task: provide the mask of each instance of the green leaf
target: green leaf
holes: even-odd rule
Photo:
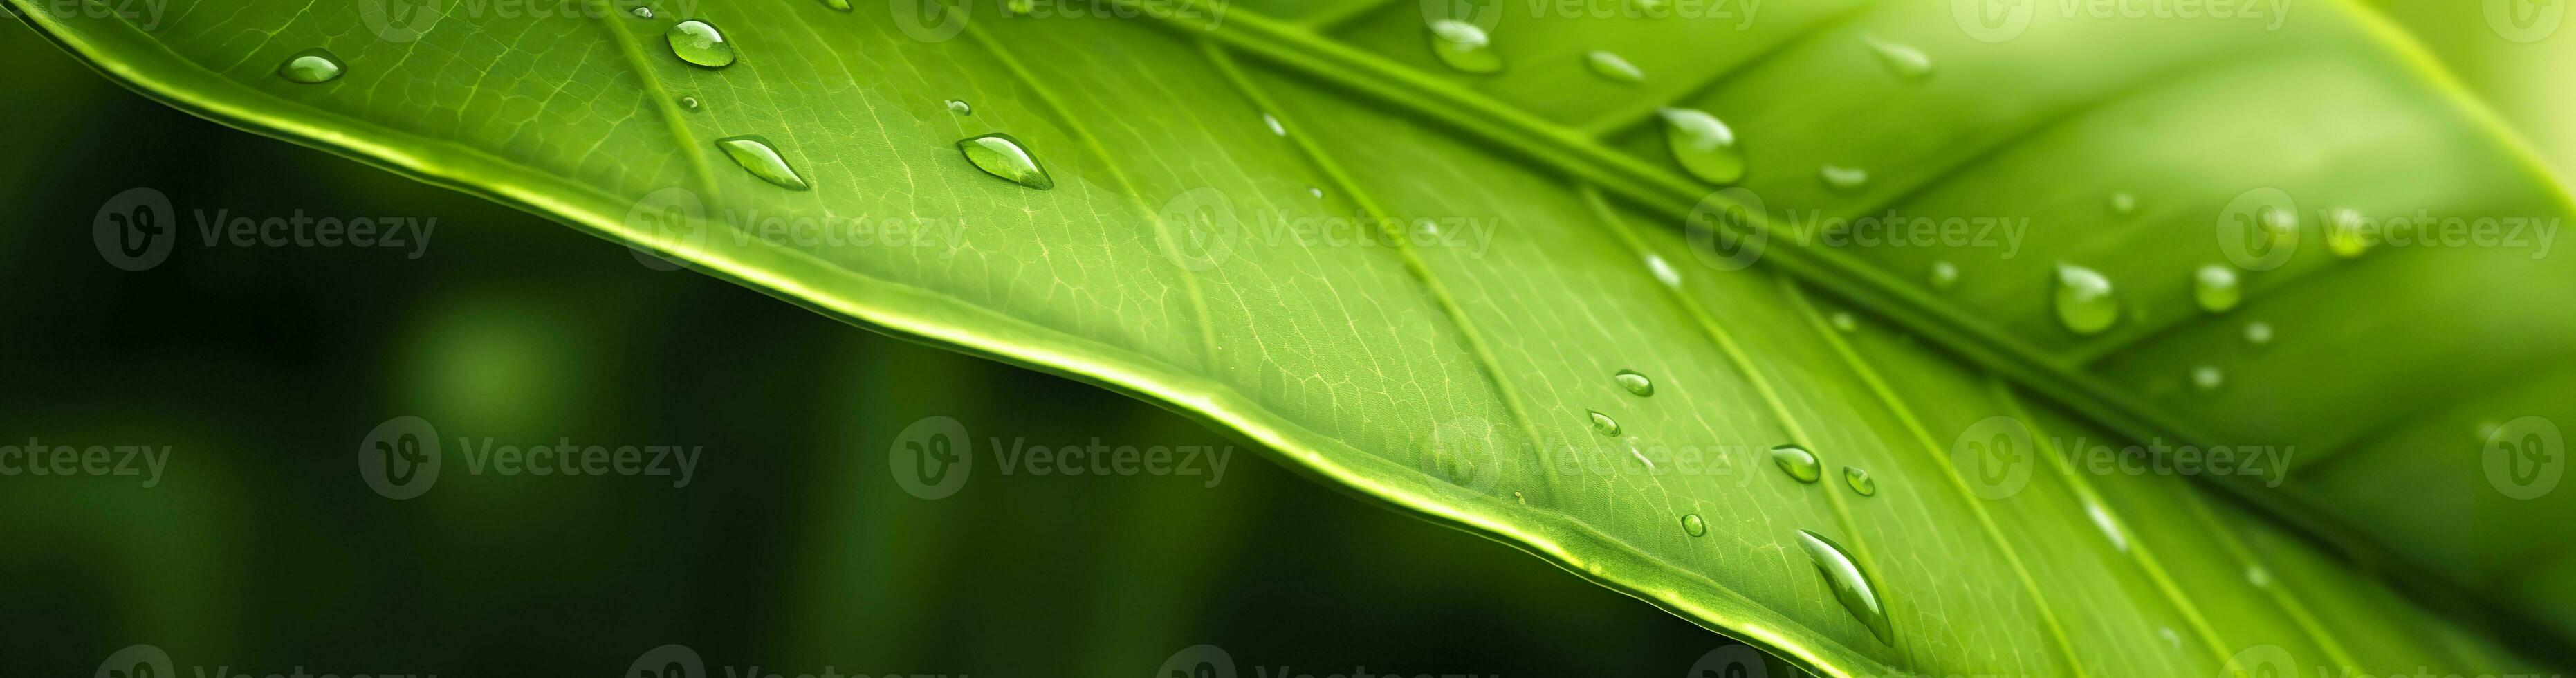
[[[1421,5],[1381,1],[1043,5],[1016,17],[993,5],[845,12],[799,0],[654,5],[651,19],[601,0],[542,16],[464,2],[430,15],[405,4],[174,0],[164,15],[117,17],[110,3],[9,0],[45,32],[116,79],[179,107],[528,209],[858,324],[1090,380],[1241,431],[1291,466],[1429,518],[1491,536],[1825,674],[2211,675],[2258,658],[2372,673],[2499,673],[2532,668],[2523,649],[2561,661],[2575,595],[2569,492],[2515,500],[2477,463],[2484,419],[2576,421],[2566,382],[2576,313],[2562,298],[2576,270],[2510,247],[2380,248],[2350,261],[2325,251],[2321,207],[2388,215],[2564,217],[2565,194],[2373,14],[2332,2],[2275,20],[2146,20],[2067,14],[2045,2],[2018,33],[1986,28],[1938,3],[1703,4],[1687,16],[1583,16],[1606,6],[1498,5],[1480,49],[1452,26],[1436,49]],[[2244,272],[2243,305],[2212,315],[2192,303],[2194,272],[2225,257],[2231,203],[2261,188],[2306,207],[2287,265]],[[2132,443],[2257,449],[2265,475],[2186,478],[2095,467]],[[2069,333],[2048,300],[2065,265],[2101,273],[2120,311],[2101,334]],[[1967,240],[1845,245],[1823,218],[1894,215],[1961,223]],[[717,26],[736,58],[718,69],[675,58],[663,33],[685,19]],[[1733,139],[1694,147],[1660,127],[1675,107],[1713,113]],[[346,63],[344,75],[317,85],[280,78],[279,65],[319,47]],[[1822,481],[1804,483],[1772,465],[1782,444],[1813,451]],[[1697,180],[1738,170],[1676,149],[1742,153],[1742,184],[1724,190]],[[1715,248],[1718,232],[1764,234],[1760,251]],[[2279,338],[2249,347],[2246,322],[2265,322]],[[1846,466],[1875,479],[1867,496],[1842,481]],[[1921,283],[1940,265],[1957,270],[1955,286]]]

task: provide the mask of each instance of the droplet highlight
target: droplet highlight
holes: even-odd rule
[[[1621,430],[1619,425],[1612,417],[1596,410],[1587,410],[1591,427],[1595,432],[1605,436],[1616,437]]]
[[[2137,198],[2133,194],[2125,192],[2119,192],[2113,194],[2108,201],[2109,210],[2115,215],[2125,217],[2135,214],[2138,208]]]
[[[1633,370],[1621,370],[1614,374],[1614,380],[1624,389],[1634,395],[1641,397],[1651,397],[1654,393],[1654,387],[1650,379],[1646,376]]]
[[[2190,377],[2193,386],[2198,390],[2204,392],[2214,391],[2224,385],[2224,374],[2219,368],[2209,365],[2201,365],[2192,369]]]
[[[282,63],[277,72],[283,79],[302,84],[318,84],[333,81],[344,75],[346,68],[344,62],[334,54],[325,49],[315,48],[298,53]]]
[[[833,10],[843,12],[849,12],[854,10],[850,0],[821,0],[823,5]]]
[[[1874,479],[1864,470],[1853,467],[1843,467],[1843,478],[1851,490],[1862,496],[1874,496],[1877,488]]]
[[[1824,578],[1835,597],[1850,614],[1884,643],[1893,646],[1893,635],[1884,601],[1871,580],[1847,551],[1831,540],[1807,530],[1799,530],[1800,543]]]
[[[2369,235],[2364,231],[2363,216],[2350,208],[2338,208],[2328,214],[2324,224],[2324,240],[2329,250],[2339,257],[2348,259],[2358,257],[2367,252],[2373,246]]]
[[[652,19],[656,17],[655,11],[648,7],[639,6],[634,8],[630,11],[631,15],[639,19]]]
[[[1619,55],[1608,51],[1594,50],[1585,55],[1587,67],[1595,74],[1609,80],[1625,84],[1641,83],[1645,78],[1645,74],[1637,67]]]
[[[1264,113],[1261,117],[1264,124],[1275,136],[1286,136],[1287,132],[1284,127],[1283,123],[1274,116],[1268,113]]]
[[[945,107],[953,114],[959,116],[971,116],[973,111],[972,106],[966,102],[958,99],[949,99],[945,101]]]
[[[679,107],[686,111],[694,112],[701,110],[702,104],[699,100],[692,96],[683,96],[678,99],[677,103]]]
[[[1009,135],[996,133],[974,137],[959,142],[958,146],[970,162],[985,172],[1027,187],[1042,190],[1051,189],[1055,183],[1024,145]]]
[[[2110,281],[2099,272],[2089,268],[2070,264],[2060,264],[2057,269],[2057,283],[2055,293],[2055,311],[2062,325],[2071,331],[2081,335],[2093,335],[2106,329],[2119,320],[2120,308]]]
[[[1865,169],[1830,165],[1825,165],[1820,170],[1820,178],[1831,189],[1843,192],[1853,191],[1866,186],[1870,176]]]
[[[1777,467],[1801,483],[1815,483],[1821,478],[1820,464],[1815,454],[1795,444],[1777,446],[1771,450],[1772,459]]]
[[[1955,287],[1960,275],[1960,270],[1954,263],[1944,260],[1932,262],[1928,274],[1928,282],[1933,289],[1940,291],[1946,291]]]
[[[1910,82],[1921,82],[1930,78],[1934,72],[1933,63],[1927,55],[1918,49],[1907,45],[1870,39],[1868,44],[1882,66],[1898,79]]]
[[[1829,319],[1829,324],[1835,329],[1841,332],[1848,333],[1857,331],[1858,327],[1856,318],[1847,312],[1837,312],[1832,314]]]
[[[1703,518],[1698,513],[1688,513],[1682,517],[1681,522],[1684,532],[1691,537],[1700,537],[1706,535],[1707,527]]]
[[[729,158],[757,177],[775,185],[795,191],[806,191],[811,187],[792,167],[774,146],[764,138],[754,135],[747,135],[727,138],[715,142]]]
[[[1483,28],[1467,22],[1450,19],[1442,19],[1429,23],[1433,51],[1442,62],[1458,71],[1481,74],[1500,72],[1503,67],[1502,58],[1492,47],[1489,36]]]
[[[666,31],[666,40],[674,55],[687,63],[706,68],[723,68],[731,65],[737,60],[734,48],[716,27],[704,21],[693,19],[676,24]]]
[[[2243,333],[2245,339],[2248,343],[2258,347],[2266,345],[2272,341],[2273,335],[2273,329],[2268,323],[2260,321],[2249,322],[2244,328]]]
[[[1682,108],[1663,108],[1658,113],[1665,123],[1667,143],[1676,160],[1689,173],[1700,180],[1722,185],[1736,183],[1745,176],[1747,160],[1738,147],[1732,129],[1712,114],[1701,110]]]
[[[2223,313],[2237,306],[2241,301],[2243,294],[2238,275],[2234,269],[2218,264],[2205,264],[2197,269],[2194,276],[2194,292],[2196,301],[2203,310],[2213,313]]]

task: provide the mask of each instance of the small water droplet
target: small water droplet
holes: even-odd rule
[[[1872,581],[1847,551],[1833,541],[1807,530],[1799,530],[1801,545],[1814,562],[1838,601],[1880,640],[1892,646],[1893,634],[1884,603]]]
[[[987,173],[1038,190],[1052,189],[1054,182],[1026,147],[1009,135],[996,133],[983,135],[960,141],[958,146],[970,162]]]
[[[2338,256],[2346,259],[2358,257],[2367,252],[2372,246],[2370,235],[2364,231],[2363,216],[2350,208],[2338,208],[2329,213],[2324,224],[2324,240],[2329,250]]]
[[[722,68],[733,64],[736,59],[735,50],[719,30],[705,21],[693,19],[676,24],[666,31],[666,39],[675,56],[691,64],[708,68]]]
[[[1007,0],[1005,7],[1009,14],[1013,16],[1026,16],[1034,13],[1034,0]]]
[[[1595,432],[1605,436],[1617,437],[1620,431],[1620,426],[1613,418],[1596,410],[1587,410],[1591,426]]]
[[[2250,584],[2259,588],[2268,588],[2273,579],[2268,571],[2259,565],[2249,565],[2245,571],[2245,577]]]
[[[2113,214],[2119,216],[2128,216],[2134,214],[2138,207],[2137,200],[2133,194],[2126,192],[2116,192],[2109,199],[2109,207]]]
[[[1814,454],[1800,446],[1792,444],[1773,447],[1771,451],[1772,459],[1777,467],[1802,483],[1813,483],[1819,480],[1821,476],[1820,463]]]
[[[1692,537],[1700,537],[1706,534],[1707,528],[1704,520],[1698,513],[1687,513],[1682,518],[1681,522],[1685,533]]]
[[[2220,313],[2230,310],[2239,304],[2243,294],[2239,279],[2234,269],[2218,264],[2205,264],[2195,271],[2195,299],[2204,310],[2213,313]]]
[[[702,104],[699,100],[691,96],[682,96],[677,101],[678,105],[684,110],[694,112],[702,109]]]
[[[2168,627],[2159,629],[2159,635],[2167,641],[2169,645],[2176,649],[2180,649],[2182,645],[2182,640],[2178,634],[2172,629]]]
[[[318,84],[332,81],[342,76],[345,71],[344,62],[328,50],[317,48],[298,53],[284,62],[277,71],[280,76],[290,81],[303,84]]]
[[[1307,190],[1311,197],[1319,199],[1324,197],[1324,191],[1319,187],[1311,187]],[[1432,226],[1432,230],[1436,235],[1436,226]]]
[[[1484,29],[1474,24],[1452,19],[1442,19],[1429,23],[1433,51],[1438,58],[1453,69],[1469,73],[1495,73],[1503,69],[1501,57],[1492,47],[1489,36]]]
[[[1527,505],[1527,500],[1524,494],[1520,491],[1514,491],[1512,494],[1516,501],[1524,505]]]
[[[1642,397],[1651,397],[1654,392],[1654,387],[1650,379],[1644,375],[1633,370],[1621,370],[1614,374],[1614,380],[1622,387],[1633,394]]]
[[[2082,336],[2099,333],[2116,322],[2120,316],[2119,302],[2114,295],[2112,285],[2108,279],[2093,269],[2070,264],[2060,264],[2057,269],[2057,282],[2055,294],[2055,311],[2064,327]]]
[[[1857,331],[1858,327],[1856,318],[1849,313],[1837,311],[1829,317],[1829,324],[1836,330],[1846,333]]]
[[[2267,322],[2255,321],[2247,324],[2244,328],[2244,338],[2250,344],[2257,346],[2267,345],[2273,339],[2273,329]]]
[[[715,142],[730,158],[755,176],[771,183],[791,190],[800,191],[808,190],[810,186],[792,167],[772,144],[763,138],[754,134],[723,139]]]
[[[1848,466],[1843,468],[1843,474],[1847,485],[1856,493],[1863,496],[1875,496],[1876,486],[1874,479],[1864,470]]]
[[[2222,372],[2218,367],[2207,365],[2193,367],[2191,374],[2191,380],[2194,387],[2199,390],[2205,392],[2214,391],[2223,385],[2224,377]]]
[[[1668,145],[1676,160],[1692,175],[1704,181],[1722,185],[1735,183],[1743,178],[1746,168],[1746,161],[1730,128],[1712,114],[1697,109],[1665,108],[1658,111],[1665,124]]]
[[[949,99],[945,101],[946,108],[953,114],[959,116],[971,116],[973,111],[972,106],[968,103],[964,101],[956,99]]]
[[[1586,62],[1589,69],[1597,75],[1613,81],[1628,84],[1641,83],[1645,77],[1642,71],[1619,55],[1607,51],[1595,50],[1587,53]]]
[[[849,0],[821,0],[824,5],[833,10],[843,12],[849,12],[853,10],[852,5]]]
[[[1825,165],[1820,170],[1820,176],[1826,185],[1834,190],[1847,192],[1858,189],[1866,185],[1869,179],[1868,173],[1865,169],[1845,167],[1833,165]]]
[[[1274,135],[1281,136],[1286,136],[1287,132],[1284,127],[1283,123],[1274,116],[1268,113],[1264,113],[1261,117],[1265,125]]]
[[[1918,49],[1907,45],[1868,39],[1868,43],[1882,65],[1893,75],[1908,82],[1920,82],[1929,78],[1935,71],[1929,56]]]
[[[1953,263],[1946,260],[1932,262],[1929,273],[1929,283],[1933,289],[1945,291],[1955,287],[1960,275],[1958,267]]]
[[[2085,507],[2089,517],[2095,525],[2118,550],[2125,553],[2129,550],[2128,539],[2119,528],[2117,523],[2101,505],[2088,502]]]
[[[639,6],[632,9],[629,13],[633,16],[640,19],[652,19],[656,16],[653,10],[648,7]]]

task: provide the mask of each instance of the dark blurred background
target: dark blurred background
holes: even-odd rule
[[[1679,675],[1726,639],[1506,547],[1331,492],[1184,418],[1089,386],[878,336],[701,275],[650,269],[624,248],[524,214],[325,154],[205,123],[112,85],[14,21],[0,23],[11,105],[0,180],[0,446],[168,446],[161,476],[0,476],[0,676],[104,676],[111,653],[143,643],[168,653],[180,678],[277,674],[620,675],[652,647],[687,644],[712,673],[1027,676],[1148,676],[1185,646],[1217,644],[1251,677],[1284,665],[1296,674]],[[1029,445],[1236,445],[1224,477],[1005,477],[982,465],[955,497],[924,501],[891,482],[886,451],[898,430],[934,414],[958,418],[975,441],[1025,439]],[[460,437],[506,445],[680,445],[704,449],[693,478],[468,475],[453,444]],[[196,211],[255,217],[436,217],[423,257],[402,249],[205,246],[196,234]],[[420,498],[391,501],[361,480],[357,452],[372,429],[395,416],[420,416],[450,445],[440,479]],[[92,224],[111,197],[138,186],[162,191],[181,217],[179,242],[165,263],[138,273],[113,268],[92,242]]]

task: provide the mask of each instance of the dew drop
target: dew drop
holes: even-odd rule
[[[1717,184],[1732,184],[1742,179],[1746,170],[1746,161],[1730,128],[1712,114],[1697,109],[1665,108],[1658,111],[1665,123],[1668,145],[1676,160],[1691,174],[1701,180]]]
[[[699,100],[691,96],[684,96],[677,99],[677,104],[684,110],[693,112],[701,110],[702,104]]]
[[[2197,302],[2204,310],[2213,313],[2222,313],[2235,307],[2240,303],[2243,294],[2239,279],[2234,269],[2218,264],[2205,264],[2197,269],[2194,278],[2194,291]]]
[[[1885,644],[1893,645],[1893,635],[1884,602],[1870,579],[1848,552],[1831,540],[1807,530],[1799,530],[1800,542],[1841,605]]]
[[[1774,447],[1771,451],[1772,459],[1778,467],[1792,477],[1803,483],[1813,483],[1819,480],[1821,476],[1820,464],[1815,455],[1802,447],[1793,444]]]
[[[2273,329],[2267,322],[2256,321],[2246,324],[2243,332],[2245,340],[2250,344],[2257,346],[2267,345],[2273,339]]]
[[[1829,319],[1829,323],[1834,329],[1846,333],[1857,331],[1858,327],[1856,318],[1847,312],[1838,312],[1832,314]]]
[[[1595,432],[1605,436],[1616,437],[1620,431],[1620,426],[1613,418],[1596,410],[1587,410],[1591,426]]]
[[[1589,69],[1594,73],[1606,79],[1625,84],[1641,83],[1646,76],[1640,69],[1617,54],[1607,51],[1595,50],[1587,53],[1586,62]]]
[[[798,191],[808,190],[810,186],[766,139],[755,135],[747,135],[727,138],[715,142],[731,159],[758,178],[787,189]]]
[[[1658,281],[1668,287],[1680,287],[1682,283],[1679,272],[1666,260],[1658,255],[1648,254],[1645,258],[1646,264],[1650,271]]]
[[[630,14],[635,17],[641,19],[652,19],[656,16],[653,10],[648,7],[638,6],[631,10]]]
[[[1706,535],[1707,527],[1703,518],[1698,513],[1687,513],[1680,520],[1685,533],[1692,537],[1700,537]]]
[[[1524,505],[1527,505],[1527,500],[1524,494],[1520,491],[1514,491],[1512,494],[1516,501]]]
[[[1956,285],[1960,275],[1960,271],[1954,263],[1944,260],[1932,262],[1929,273],[1929,283],[1933,289],[1943,291],[1951,289]]]
[[[1286,136],[1287,134],[1283,124],[1274,116],[1268,113],[1264,113],[1261,117],[1265,125],[1274,135],[1281,136]]]
[[[1868,43],[1880,63],[1892,74],[1904,81],[1919,82],[1926,80],[1933,74],[1934,68],[1930,58],[1919,49],[1906,45],[1869,39]]]
[[[2127,537],[2119,528],[2116,522],[2102,506],[2088,502],[2085,507],[2089,518],[2113,545],[2118,550],[2125,553],[2130,549]]]
[[[666,31],[666,39],[674,54],[682,60],[697,66],[709,68],[722,68],[733,64],[736,59],[735,50],[719,30],[705,21],[693,19],[676,24]]]
[[[1847,485],[1856,493],[1862,496],[1874,496],[1877,488],[1874,479],[1864,470],[1848,466],[1843,468],[1843,475]]]
[[[319,84],[338,79],[346,72],[344,62],[328,50],[316,48],[298,53],[283,63],[277,71],[280,76],[292,82],[304,84]]]
[[[1319,199],[1324,196],[1324,191],[1319,187],[1309,187],[1308,192],[1311,197]],[[1430,226],[1431,227],[1436,235],[1436,226]]]
[[[2159,629],[2159,635],[2168,642],[2169,645],[2176,649],[2180,649],[2182,645],[2182,641],[2178,633],[2168,627]]]
[[[2133,194],[2126,192],[2116,192],[2109,199],[2109,208],[2114,215],[2126,217],[2135,213],[2138,207],[2137,200]]]
[[[972,106],[963,100],[953,99],[949,99],[945,101],[946,108],[953,114],[959,116],[971,116],[973,111]]]
[[[2068,264],[2060,264],[2057,269],[2057,284],[2055,294],[2055,311],[2063,326],[2079,335],[2091,335],[2103,331],[2119,319],[2119,302],[2113,294],[2113,287],[2108,279],[2094,269]]]
[[[970,162],[987,173],[1038,190],[1051,189],[1055,184],[1031,153],[1017,140],[1009,135],[996,133],[983,135],[960,141],[958,146]]]
[[[2245,571],[2245,577],[2250,584],[2259,588],[2268,588],[2272,581],[2271,573],[2259,565],[2249,565]]]
[[[2362,215],[2350,208],[2338,208],[2329,213],[2324,224],[2324,240],[2329,250],[2338,256],[2346,259],[2358,257],[2367,252],[2372,246],[2369,234],[2364,232]]]
[[[2190,375],[2193,386],[2203,392],[2214,391],[2224,384],[2224,375],[2219,368],[2209,365],[2201,365],[2193,368]]]
[[[1650,379],[1644,375],[1633,370],[1621,370],[1614,374],[1614,379],[1622,388],[1635,395],[1642,397],[1651,397],[1654,393],[1654,387]]]
[[[848,0],[821,0],[824,5],[833,10],[843,12],[849,12],[853,10],[852,3]]]
[[[1847,192],[1861,188],[1867,184],[1869,176],[1865,169],[1845,167],[1833,165],[1824,165],[1820,171],[1820,175],[1825,184],[1834,190]]]
[[[1005,7],[1009,14],[1013,16],[1024,16],[1031,15],[1035,8],[1035,0],[1008,0]]]
[[[1492,47],[1489,36],[1484,29],[1474,24],[1452,19],[1442,19],[1429,23],[1433,51],[1438,58],[1453,69],[1469,73],[1495,73],[1503,69],[1501,57]]]

